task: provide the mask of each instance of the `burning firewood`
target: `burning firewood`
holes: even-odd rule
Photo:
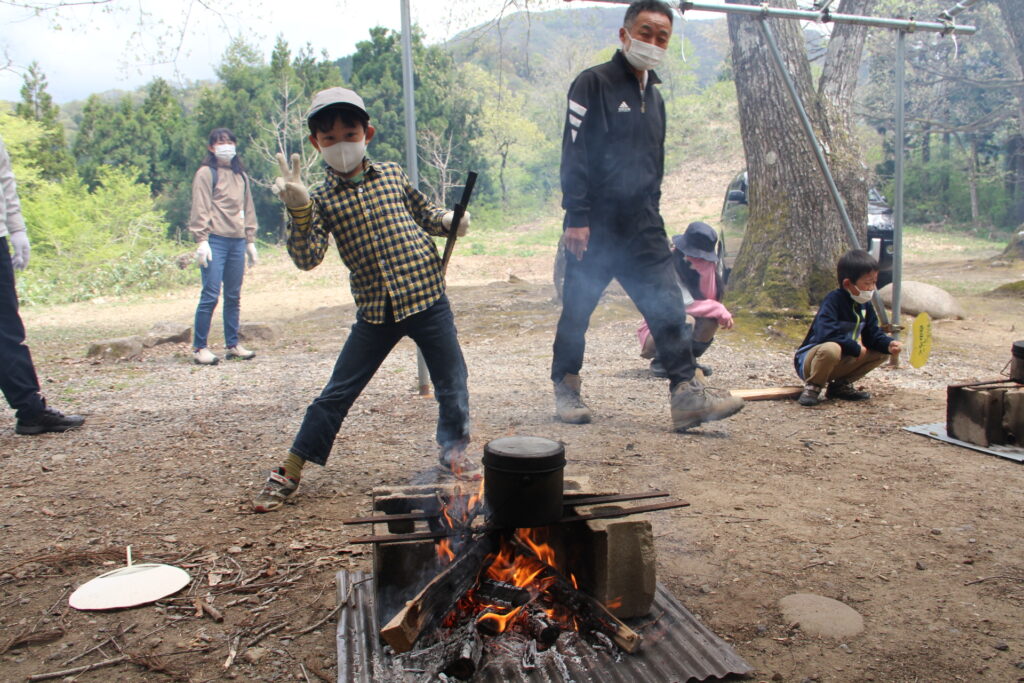
[[[496,542],[490,534],[469,542],[468,547],[449,565],[400,610],[380,631],[380,637],[398,653],[409,651],[422,633],[435,625],[450,612],[456,603],[474,583],[487,556],[493,552]]]
[[[490,579],[482,579],[474,591],[478,601],[484,603],[507,608],[522,606],[529,602],[531,597],[529,591],[507,582]]]

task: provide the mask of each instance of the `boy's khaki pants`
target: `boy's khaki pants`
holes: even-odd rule
[[[843,356],[840,345],[834,342],[827,342],[811,348],[804,358],[804,372],[805,382],[819,386],[824,386],[829,382],[835,380],[845,380],[852,383],[862,378],[872,370],[880,366],[889,359],[891,355],[867,349],[861,357]]]

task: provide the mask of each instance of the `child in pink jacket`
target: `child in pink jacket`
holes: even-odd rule
[[[724,284],[716,269],[719,258],[717,251],[718,235],[712,227],[702,222],[692,222],[682,235],[673,235],[672,240],[672,254],[677,275],[694,300],[686,305],[687,322],[693,325],[692,346],[695,358],[699,358],[710,346],[719,327],[729,329],[733,327],[732,315],[721,302],[724,292]],[[657,357],[657,352],[645,319],[637,330],[641,348],[641,358],[652,358],[650,366],[652,376],[663,377],[664,371]],[[712,373],[708,367],[699,365],[699,369],[706,375]]]

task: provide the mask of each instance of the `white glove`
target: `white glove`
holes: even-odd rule
[[[297,153],[291,155],[291,168],[289,168],[282,153],[278,153],[276,156],[282,176],[276,178],[273,183],[271,189],[287,207],[297,209],[306,207],[310,202],[309,193],[301,178],[300,157]]]
[[[198,243],[195,254],[195,258],[198,265],[203,268],[207,267],[212,259],[212,251],[207,241],[203,241]]]
[[[30,246],[26,231],[22,230],[9,234],[9,241],[13,249],[13,253],[10,257],[14,270],[24,270],[28,265],[30,253]]]
[[[467,210],[463,215],[459,223],[457,230],[457,236],[464,236],[467,232],[470,225],[470,214]],[[442,224],[446,231],[450,231],[452,222],[454,215],[454,211],[449,211],[442,217]]]
[[[259,261],[256,248],[255,243],[248,243],[246,249],[248,265],[250,268],[258,264]]]

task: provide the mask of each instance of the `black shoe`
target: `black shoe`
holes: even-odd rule
[[[650,371],[652,376],[658,378],[667,378],[668,374],[660,360],[656,357],[650,361]]]
[[[48,432],[63,432],[80,427],[84,422],[85,418],[77,415],[66,415],[55,409],[47,407],[35,417],[26,419],[18,418],[15,428],[15,433],[23,435],[33,435]]]
[[[829,383],[826,392],[826,398],[853,401],[861,401],[871,399],[871,393],[857,390],[852,383],[844,380],[838,380]]]
[[[817,406],[820,402],[819,394],[821,390],[821,386],[810,383],[806,383],[802,392],[798,398],[798,403],[803,406]]]

